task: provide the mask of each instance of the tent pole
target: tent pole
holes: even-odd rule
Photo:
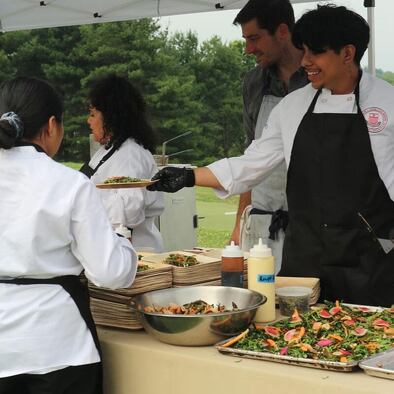
[[[367,15],[368,23],[370,27],[370,40],[368,50],[368,72],[373,75],[377,74],[376,73],[375,60],[375,18],[374,14],[375,6],[375,0],[364,0],[364,5],[367,9]]]

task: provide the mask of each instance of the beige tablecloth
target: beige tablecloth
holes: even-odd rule
[[[340,373],[261,361],[237,358],[220,354],[214,347],[181,347],[164,344],[155,340],[142,331],[136,332],[99,328],[99,335],[103,350],[105,394],[260,394],[390,394],[394,393],[394,381],[368,376],[363,371]]]

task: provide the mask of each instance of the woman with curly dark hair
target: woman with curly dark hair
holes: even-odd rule
[[[96,80],[92,85],[88,94],[89,106],[89,116],[87,121],[91,129],[95,140],[102,145],[91,159],[88,165],[84,165],[81,171],[91,178],[95,184],[102,183],[108,178],[114,176],[125,176],[135,178],[150,179],[157,170],[152,154],[155,148],[155,134],[147,119],[145,102],[140,92],[125,78],[115,75],[109,75]],[[155,218],[163,212],[164,204],[162,193],[156,192],[147,192],[146,189],[122,189],[100,190],[103,202],[113,226],[123,225],[131,229],[133,245],[136,249],[151,248],[158,253],[163,250],[163,241],[161,235],[154,222]]]

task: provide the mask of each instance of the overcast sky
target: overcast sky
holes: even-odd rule
[[[215,12],[194,14],[166,17],[161,17],[161,25],[169,28],[170,32],[180,31],[184,32],[191,30],[197,34],[201,42],[208,39],[214,35],[218,35],[224,42],[241,38],[241,31],[240,27],[231,25],[238,11],[224,11],[222,12]],[[376,67],[388,71],[394,72],[394,0],[376,0],[375,15],[375,59]],[[367,9],[363,6],[364,0],[338,0],[332,2],[338,5],[344,5],[360,14],[367,20]],[[298,18],[307,10],[315,8],[314,3],[305,3],[303,4],[294,4],[296,18]],[[362,60],[362,65],[366,67],[368,60],[367,52]]]

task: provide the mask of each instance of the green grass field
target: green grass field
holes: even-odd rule
[[[223,247],[228,244],[235,220],[235,214],[237,210],[238,202],[238,196],[229,198],[224,200],[218,198],[212,190],[208,188],[196,187],[196,207],[199,218],[198,237],[198,245],[206,247]]]
[[[235,214],[237,210],[239,196],[231,197],[224,200],[218,198],[215,194],[212,189],[208,188],[196,187],[196,207],[199,220],[197,238],[198,236],[198,246],[211,247],[216,247],[221,248],[228,244],[235,221]],[[81,167],[82,163],[64,162],[63,164],[77,170]]]

